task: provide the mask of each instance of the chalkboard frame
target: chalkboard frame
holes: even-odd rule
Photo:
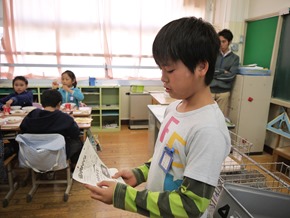
[[[259,66],[270,69],[272,54],[273,52],[277,26],[278,22],[278,16],[274,16],[270,17],[264,18],[257,20],[252,20],[246,21],[246,33],[244,53],[243,61],[243,65],[253,64],[257,64]]]

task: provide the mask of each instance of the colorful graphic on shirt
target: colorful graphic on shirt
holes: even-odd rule
[[[170,133],[170,128],[174,126],[175,124],[174,129],[176,129],[176,127],[180,122],[178,119],[172,116],[167,122],[161,134],[160,141],[164,143],[164,141],[166,137],[165,136],[169,133],[171,134],[166,143],[166,145],[170,150],[174,147],[174,151],[173,160],[170,169],[173,170],[172,167],[178,168],[180,168],[176,170],[183,174],[184,166],[181,162],[176,162],[176,160],[180,160],[180,158],[178,158],[179,154],[179,149],[181,149],[181,147],[179,146],[183,146],[182,150],[183,149],[185,148],[186,142],[181,135],[174,131],[175,132]],[[181,185],[182,179],[177,179],[173,177],[170,172],[171,171],[167,171],[164,183],[164,189],[167,190],[174,190]],[[174,146],[174,143],[175,143],[176,146]]]

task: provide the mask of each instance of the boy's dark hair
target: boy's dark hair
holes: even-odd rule
[[[28,85],[28,80],[23,76],[16,76],[12,81],[12,85],[13,87],[16,80],[20,80],[24,82],[25,82],[26,85]]]
[[[67,74],[71,79],[75,81],[73,84],[74,89],[77,85],[77,82],[75,74],[71,71],[69,70],[67,70],[63,72],[62,75],[65,74]]]
[[[44,90],[41,96],[41,103],[43,107],[49,107],[47,106],[53,107],[55,108],[58,104],[62,102],[62,97],[58,90],[54,89],[47,89],[49,90]]]
[[[218,36],[223,36],[226,40],[227,38],[228,42],[231,42],[233,38],[233,35],[231,31],[227,29],[223,29],[222,31],[218,32]]]
[[[196,67],[199,63],[207,61],[209,65],[209,69],[205,77],[205,84],[209,85],[212,81],[215,69],[215,64],[217,56],[220,46],[220,41],[217,34],[215,30],[211,24],[200,19],[193,17],[185,17],[170,22],[160,29],[153,43],[153,56],[158,66],[164,66],[170,61],[174,62],[180,60],[193,73]]]

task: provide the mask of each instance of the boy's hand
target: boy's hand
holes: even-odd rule
[[[115,179],[116,179],[120,177],[122,177],[122,178],[126,184],[131,185],[129,186],[135,187],[137,184],[137,180],[132,170],[130,169],[126,169],[124,170],[119,171],[113,176],[111,177]]]
[[[84,185],[85,187],[86,188],[91,191],[91,198],[102,202],[108,204],[112,204],[113,202],[113,197],[115,188],[117,183],[113,181],[103,181],[99,183],[98,182],[97,186],[94,186],[86,184]]]

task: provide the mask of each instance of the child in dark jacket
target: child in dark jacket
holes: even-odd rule
[[[75,164],[77,161],[82,148],[82,143],[80,139],[80,130],[77,124],[71,116],[59,110],[60,106],[62,102],[62,97],[60,93],[56,90],[48,89],[50,90],[46,90],[42,93],[41,100],[43,110],[38,108],[30,112],[23,120],[20,127],[22,133],[46,134],[54,133],[58,133],[64,136],[66,143],[66,149],[67,159],[71,159],[71,163]]]
[[[17,76],[13,79],[12,83],[12,87],[13,85],[14,92],[5,97],[1,98],[0,101],[0,108],[2,111],[4,107],[17,106],[23,106],[21,107],[28,106],[32,106],[33,102],[33,94],[32,92],[27,90],[28,84],[28,80],[23,76]]]

